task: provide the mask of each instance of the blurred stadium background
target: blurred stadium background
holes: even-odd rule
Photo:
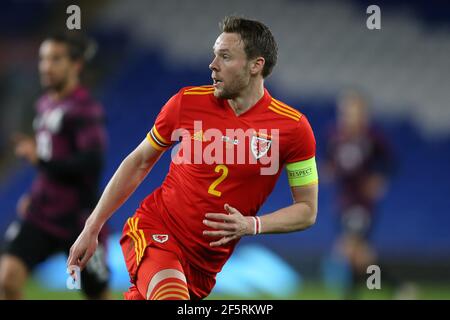
[[[209,61],[212,55],[212,46],[219,32],[218,23],[226,14],[237,14],[263,20],[272,30],[279,44],[279,62],[267,84],[273,95],[296,107],[308,116],[316,134],[319,164],[324,153],[325,129],[334,119],[336,98],[341,89],[357,86],[371,98],[371,112],[378,126],[386,132],[395,151],[398,169],[390,184],[388,192],[379,210],[373,240],[380,256],[383,267],[414,289],[418,298],[430,299],[450,298],[450,43],[450,3],[442,1],[322,1],[267,0],[195,1],[168,0],[160,1],[102,1],[77,1],[81,9],[82,29],[98,42],[98,53],[85,72],[86,83],[105,106],[109,138],[109,152],[103,180],[103,186],[122,160],[148,132],[162,104],[182,86],[210,83]],[[346,266],[330,260],[331,246],[337,230],[333,185],[321,181],[317,224],[306,232],[244,239],[218,279],[218,283],[211,298],[339,299],[348,277]],[[32,105],[40,93],[37,70],[37,53],[41,39],[50,31],[64,27],[67,19],[66,8],[73,2],[44,0],[2,1],[0,15],[0,228],[2,235],[15,215],[15,206],[19,197],[30,185],[34,169],[14,158],[8,136],[15,131],[31,132]],[[129,284],[118,242],[118,235],[126,218],[132,214],[142,198],[162,182],[169,165],[170,155],[166,154],[135,194],[110,220],[111,231],[109,258],[113,273],[112,285],[118,299]],[[79,295],[66,289],[65,256],[56,256],[39,267],[27,288],[27,299],[78,299]],[[265,213],[289,204],[291,200],[284,174],[261,212]],[[366,9],[371,3],[381,6],[381,30],[368,30]],[[372,291],[362,288],[360,298],[391,299],[392,291],[382,285],[382,290]]]

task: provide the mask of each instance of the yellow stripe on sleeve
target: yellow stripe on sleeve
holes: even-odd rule
[[[300,118],[293,116],[289,114],[276,109],[273,107],[269,106],[268,109],[269,109],[276,113],[290,118],[296,121],[299,121],[300,119]]]
[[[272,98],[272,102],[273,102],[277,105],[284,108],[289,110],[295,113],[300,117],[302,116],[302,113],[296,109],[292,107],[291,107],[284,103],[274,98]]]
[[[211,91],[189,91],[182,93],[185,95],[206,95],[213,94],[214,92],[214,90],[209,90]]]
[[[280,111],[287,113],[295,117],[300,119],[301,117],[302,116],[298,113],[293,112],[285,108],[279,106],[274,103],[273,102],[270,106],[275,108]]]
[[[157,150],[159,151],[163,151],[166,149],[161,147],[153,140],[153,139],[150,133],[147,134],[147,139],[152,146],[153,147]]]
[[[214,89],[212,85],[208,85],[204,86],[199,86],[191,88],[185,90],[185,92],[193,91],[197,91],[208,90]]]
[[[170,146],[170,142],[169,142],[161,136],[157,130],[155,124],[152,129],[153,131],[153,132],[160,141],[161,142],[165,144],[169,144]]]

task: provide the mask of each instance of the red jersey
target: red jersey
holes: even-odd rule
[[[141,205],[141,209],[150,214],[156,212],[160,213],[163,221],[181,247],[188,261],[199,269],[209,273],[218,273],[231,254],[237,242],[233,241],[222,247],[210,247],[209,243],[215,238],[203,236],[203,231],[208,228],[203,224],[206,213],[225,213],[224,204],[227,203],[247,216],[255,216],[275,185],[284,164],[310,159],[315,156],[315,139],[309,123],[305,116],[295,109],[273,98],[265,88],[263,97],[253,107],[237,116],[226,99],[219,99],[214,96],[214,87],[208,86],[183,88],[166,103],[157,117],[155,124],[147,136],[149,142],[158,150],[164,150],[174,143],[172,134],[181,128],[184,133],[178,146],[178,153],[172,160],[169,171],[162,185],[146,198]],[[250,134],[244,136],[232,133],[239,130]],[[272,172],[264,174],[262,170],[270,167]],[[188,161],[179,161],[183,158]],[[268,164],[268,159],[273,161]]]

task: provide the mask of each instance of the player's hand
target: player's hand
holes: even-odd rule
[[[252,218],[244,216],[236,209],[226,204],[223,206],[227,213],[208,213],[204,216],[207,218],[203,221],[205,225],[216,230],[204,230],[203,235],[211,237],[220,237],[220,239],[210,243],[210,246],[215,247],[225,245],[231,241],[253,233],[253,227]]]
[[[12,136],[12,141],[15,147],[14,150],[17,157],[25,159],[32,164],[36,164],[38,161],[38,159],[36,147],[36,143],[34,138],[21,133],[17,133]]]
[[[98,245],[98,232],[93,231],[89,228],[85,227],[75,242],[72,246],[69,252],[69,256],[67,262],[67,267],[76,266],[83,270],[89,260],[93,255]]]

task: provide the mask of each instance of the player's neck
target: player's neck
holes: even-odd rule
[[[264,95],[264,82],[262,79],[259,81],[255,81],[249,84],[249,86],[240,93],[240,95],[235,98],[227,100],[231,107],[236,114],[239,115],[245,112],[256,104]]]
[[[66,86],[61,90],[57,91],[53,90],[49,92],[51,99],[56,100],[61,100],[72,93],[79,85],[79,80],[77,79],[73,79],[73,80],[68,82]]]

